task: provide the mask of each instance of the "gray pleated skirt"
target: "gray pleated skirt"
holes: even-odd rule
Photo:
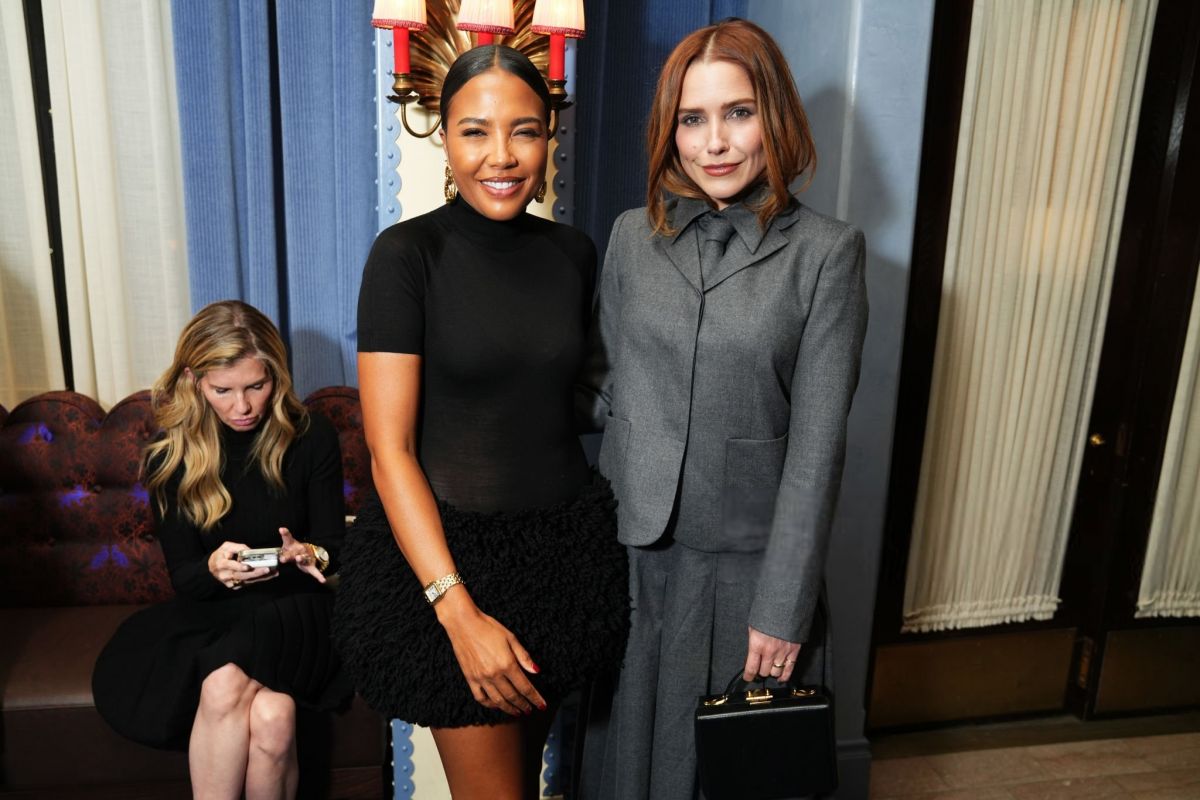
[[[709,553],[672,542],[647,548],[630,547],[631,628],[623,666],[613,682],[593,688],[581,773],[581,795],[584,800],[695,800],[699,794],[694,738],[694,713],[699,696],[723,692],[732,677],[743,669],[749,640],[747,623],[763,553]],[[832,689],[823,601],[808,642],[802,647],[793,682],[799,684],[822,684]]]

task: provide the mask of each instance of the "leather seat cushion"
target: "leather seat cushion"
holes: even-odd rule
[[[0,786],[7,788],[130,781],[187,780],[187,754],[154,750],[123,739],[109,728],[92,706],[91,675],[95,659],[120,622],[141,606],[122,605],[50,608],[0,608],[0,630],[4,630],[4,645],[0,652]],[[384,721],[358,699],[347,713],[335,716],[328,730],[320,737],[330,739],[333,768],[375,766],[382,764],[386,743]]]

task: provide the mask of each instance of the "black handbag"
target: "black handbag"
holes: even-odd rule
[[[824,687],[767,686],[747,684],[738,674],[723,694],[701,698],[695,713],[695,738],[701,788],[706,800],[774,800],[832,793],[838,785],[832,700]]]

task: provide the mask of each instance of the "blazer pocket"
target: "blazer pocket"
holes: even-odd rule
[[[725,468],[722,502],[722,544],[724,548],[739,551],[755,551],[765,548],[769,536],[789,438],[786,434],[779,438],[763,440],[747,439],[730,439],[726,441]]]
[[[601,473],[610,481],[617,501],[618,537],[621,543],[638,546],[649,545],[660,538],[668,520],[675,496],[684,446],[682,442],[646,426],[634,424],[611,415],[607,422],[598,462]]]

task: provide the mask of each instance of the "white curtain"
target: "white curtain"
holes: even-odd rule
[[[25,398],[44,391],[64,388],[64,383],[38,145],[33,93],[22,0],[0,0],[0,143],[0,250],[0,404],[10,408]]]
[[[1194,296],[1186,341],[1164,455],[1137,605],[1136,617],[1200,617],[1200,397],[1196,396],[1200,388],[1200,290]]]
[[[905,593],[903,631],[930,631],[1050,618],[1059,604],[1058,589],[1098,360],[1154,10],[1154,0],[976,0],[972,22],[931,395]]]
[[[148,387],[170,362],[178,333],[189,318],[188,287],[177,110],[169,0],[43,0],[43,10],[52,105],[75,388],[109,406],[134,391]]]

